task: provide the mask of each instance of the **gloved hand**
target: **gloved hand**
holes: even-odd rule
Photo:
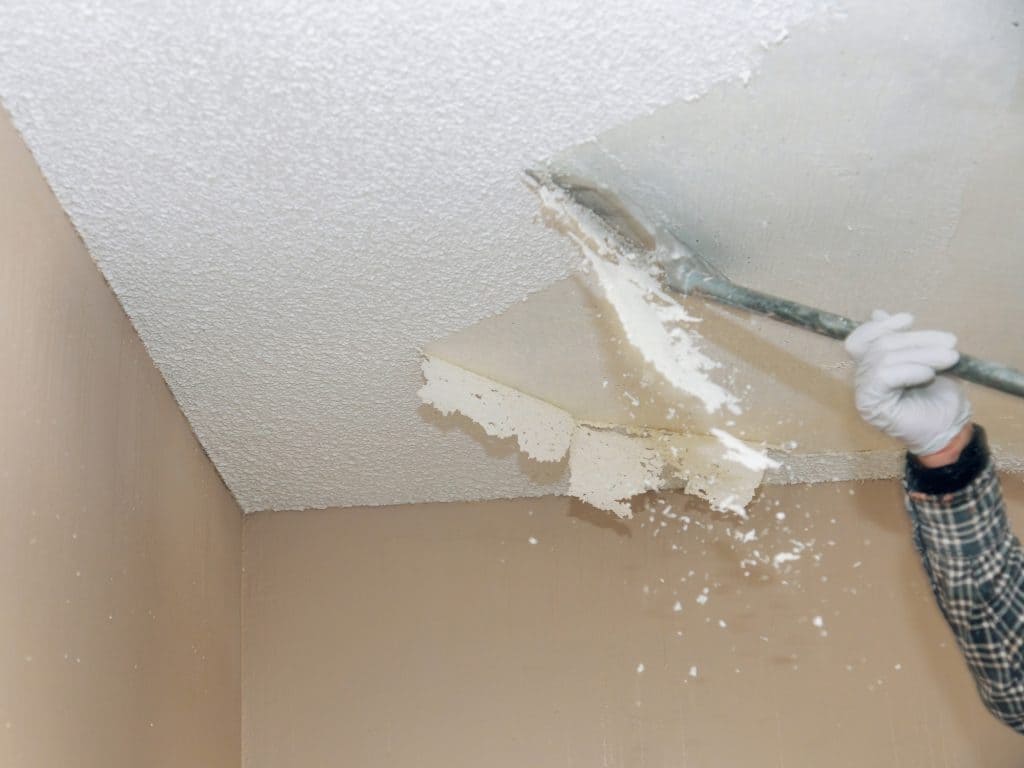
[[[939,331],[912,331],[913,317],[906,313],[892,315],[877,309],[871,319],[854,330],[845,341],[846,350],[857,363],[855,403],[859,413],[866,421],[905,443],[912,454],[926,455],[940,451],[958,435],[970,419],[971,410],[961,385],[950,377],[936,374],[955,365],[959,358],[954,335]]]

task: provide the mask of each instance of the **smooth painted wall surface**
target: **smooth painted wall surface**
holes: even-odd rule
[[[608,766],[1019,766],[1024,758],[1024,739],[987,714],[933,601],[911,543],[897,482],[774,487],[752,509],[750,522],[734,526],[686,496],[646,499],[651,511],[627,523],[560,498],[251,515],[245,521],[243,736],[245,768],[330,765],[451,767]],[[1018,530],[1024,522],[1024,482],[1013,477],[1006,488]],[[797,550],[794,540],[804,545],[797,559],[773,568],[742,561]],[[754,530],[757,538],[740,543],[732,534]]]
[[[240,578],[241,512],[204,454],[133,329],[4,113],[0,114],[0,628],[0,765],[12,768],[137,768],[141,766],[237,766],[240,762]]]

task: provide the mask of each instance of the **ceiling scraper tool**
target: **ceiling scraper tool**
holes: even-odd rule
[[[572,175],[532,169],[526,173],[528,184],[545,200],[545,192],[566,195],[584,216],[596,217],[605,230],[618,241],[618,248],[647,253],[664,270],[664,281],[671,290],[683,295],[696,294],[721,304],[753,312],[839,340],[844,339],[860,324],[849,318],[761,292],[736,284],[707,262],[664,223],[653,223],[640,208],[628,202],[608,187]],[[1024,397],[1024,373],[1012,368],[961,353],[959,362],[945,373],[1020,397]]]

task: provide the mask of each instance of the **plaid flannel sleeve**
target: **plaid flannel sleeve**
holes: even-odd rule
[[[1024,555],[1019,542],[1009,529],[999,481],[981,427],[975,427],[974,437],[956,464],[936,470],[924,468],[908,455],[905,484],[907,508],[911,517],[914,539],[942,613],[954,633],[987,708],[1013,729],[1024,733]]]

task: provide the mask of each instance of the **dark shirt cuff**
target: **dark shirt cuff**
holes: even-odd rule
[[[989,450],[984,429],[975,423],[972,437],[961,453],[957,461],[947,466],[928,468],[921,465],[913,454],[907,453],[906,470],[906,484],[909,491],[932,495],[955,493],[967,487],[978,477],[987,465],[989,458]]]

